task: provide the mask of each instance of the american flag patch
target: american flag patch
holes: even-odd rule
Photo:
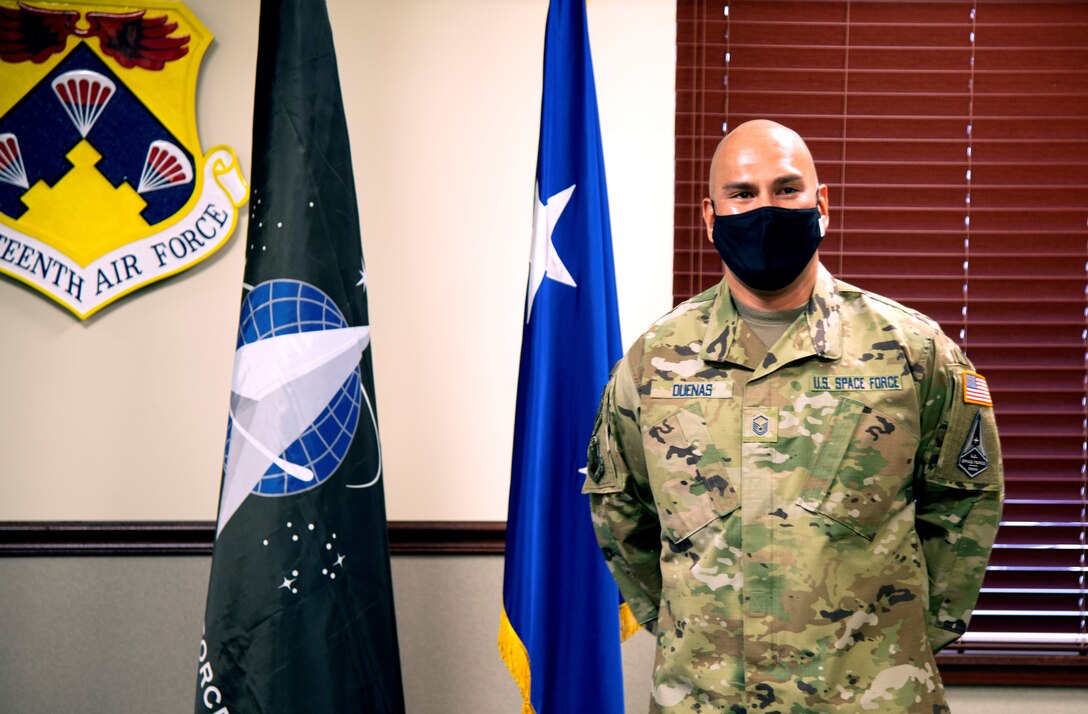
[[[979,374],[974,372],[964,372],[964,402],[986,406],[993,406],[991,395],[986,378]]]

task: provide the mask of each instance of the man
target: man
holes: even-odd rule
[[[957,346],[929,318],[886,299],[838,281],[819,263],[817,247],[829,224],[827,187],[819,184],[811,155],[798,134],[770,121],[752,121],[737,128],[719,144],[710,168],[710,197],[702,202],[708,237],[722,255],[726,268],[723,282],[675,308],[639,339],[616,367],[605,391],[590,448],[586,483],[599,542],[614,577],[637,619],[658,638],[650,711],[802,714],[809,712],[948,712],[933,654],[965,631],[1000,519],[1002,462],[987,385]]]

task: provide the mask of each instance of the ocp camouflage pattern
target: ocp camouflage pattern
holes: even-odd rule
[[[976,599],[999,521],[1003,491],[1001,458],[992,408],[964,402],[962,373],[973,369],[961,350],[929,319],[894,302],[835,280],[821,265],[814,294],[804,311],[769,352],[738,316],[725,282],[675,308],[639,339],[616,367],[605,391],[590,448],[586,483],[599,544],[619,587],[637,618],[657,635],[650,711],[806,714],[812,712],[948,712],[933,654],[963,633]],[[972,434],[979,440],[970,469],[961,468],[958,460]]]

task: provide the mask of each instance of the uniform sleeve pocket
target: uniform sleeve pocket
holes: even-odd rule
[[[907,496],[918,439],[889,418],[865,404],[844,397],[837,408],[831,428],[815,455],[810,474],[796,503],[803,509],[823,516],[847,528],[849,532],[871,541],[890,514],[907,503]],[[828,537],[837,537],[841,530],[828,529]]]
[[[996,426],[991,407],[966,402],[962,396],[964,374],[955,375],[955,386],[946,429],[938,458],[936,472],[926,478],[947,484],[983,490],[999,487],[1002,473],[1001,455]]]
[[[609,420],[603,414],[603,407],[598,412],[587,452],[586,478],[582,488],[582,493],[615,493],[623,490],[624,484],[613,461],[612,451],[614,447]]]
[[[710,436],[705,420],[696,402],[656,423],[647,430],[645,437],[647,465],[663,530],[673,542],[679,543],[715,519],[729,514],[739,506],[739,500],[726,466],[727,460]]]

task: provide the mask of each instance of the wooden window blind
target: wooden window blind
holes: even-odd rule
[[[1007,501],[997,543],[969,632],[951,649],[971,656],[941,658],[942,670],[975,672],[949,681],[1018,681],[984,674],[1005,663],[1045,665],[1048,675],[1026,674],[1019,681],[1088,684],[1088,460],[1088,300],[1088,2],[762,2],[751,0],[704,2],[678,2],[674,298],[678,302],[719,282],[721,260],[707,240],[700,213],[712,152],[725,132],[748,119],[771,118],[799,131],[814,153],[819,179],[830,188],[831,228],[820,249],[821,260],[838,278],[897,300],[936,319],[964,348],[993,391],[1006,469]]]

